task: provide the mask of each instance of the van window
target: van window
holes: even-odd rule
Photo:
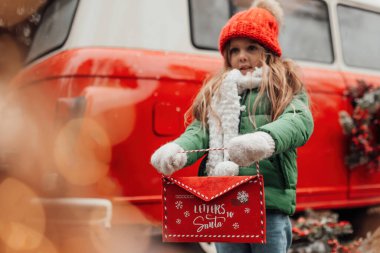
[[[344,62],[349,66],[360,67],[375,69],[380,69],[380,14],[373,12],[342,5],[338,5],[338,16]]]
[[[329,18],[327,6],[325,2],[312,0],[281,0],[280,2],[284,10],[284,24],[280,32],[280,43],[282,47],[284,56],[299,60],[312,61],[326,63],[332,63],[334,59],[333,54],[331,34]]]
[[[231,15],[231,8],[229,5],[229,1],[225,0],[190,0],[190,12],[192,40],[193,45],[197,47],[202,49],[206,49],[217,50],[218,44],[218,40],[220,31],[224,25]]]
[[[62,46],[66,40],[68,36],[76,9],[78,4],[79,0],[54,0],[49,3],[44,12],[42,18],[40,25],[36,31],[27,59],[27,63]]]
[[[285,12],[285,23],[281,29],[280,38],[280,43],[285,57],[289,57],[294,59],[327,63],[333,62],[333,55],[331,35],[328,12],[327,6],[325,2],[318,0],[279,0]],[[220,30],[230,17],[237,12],[249,8],[251,1],[235,0],[189,0],[190,4],[190,15],[192,36],[192,41],[194,46],[201,49],[210,49],[217,50]]]

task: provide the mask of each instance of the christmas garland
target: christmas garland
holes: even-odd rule
[[[345,159],[347,164],[350,169],[353,169],[364,164],[370,171],[380,171],[380,88],[374,88],[374,86],[363,81],[358,81],[357,85],[348,89],[346,95],[353,107],[352,116],[346,111],[341,111],[339,114],[341,124],[343,128],[344,134],[348,136],[349,142],[347,154]]]
[[[352,241],[344,245],[340,243],[339,238],[346,235],[352,234],[353,232],[351,224],[347,221],[338,221],[338,214],[330,211],[316,212],[310,209],[306,211],[305,216],[299,217],[294,223],[292,228],[293,240],[292,249],[288,252],[293,253],[318,252],[345,253],[362,253],[359,249],[362,240],[358,240]]]

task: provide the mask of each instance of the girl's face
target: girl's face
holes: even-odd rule
[[[247,72],[254,71],[255,67],[261,67],[261,61],[265,54],[265,49],[257,43],[250,39],[246,38],[235,38],[231,39],[229,48],[227,53],[228,53],[229,64],[235,69],[239,69],[244,76]]]

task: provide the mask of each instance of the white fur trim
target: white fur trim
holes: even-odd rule
[[[224,161],[217,164],[213,172],[213,175],[209,175],[212,176],[237,176],[239,173],[239,167],[236,163],[229,161]]]
[[[217,148],[224,147],[230,140],[238,135],[239,119],[241,110],[245,109],[240,106],[240,94],[246,90],[255,88],[259,86],[261,82],[262,71],[261,68],[256,68],[254,72],[249,72],[244,76],[239,70],[235,69],[230,71],[223,80],[217,93],[212,96],[211,107],[214,111],[208,110],[209,142],[209,148]],[[217,172],[214,171],[218,163],[229,160],[229,154],[227,150],[223,151],[216,150],[214,151],[209,151],[208,158],[206,165],[206,171],[208,175],[213,175]]]
[[[276,19],[279,25],[280,28],[283,23],[283,17],[284,15],[283,10],[278,2],[274,0],[255,0],[252,5],[252,7],[262,8],[270,12]]]
[[[187,161],[187,155],[184,153],[179,153],[185,151],[182,147],[175,143],[171,142],[166,144],[162,146],[157,150],[154,153],[151,158],[151,163],[156,169],[160,173],[166,175],[170,175],[176,171],[184,167]]]
[[[268,134],[264,132],[259,131],[251,134],[245,134],[234,138],[229,142],[227,146],[230,158],[234,162],[241,166],[248,166],[257,161],[270,157],[273,153],[275,149],[275,143],[272,137]]]
[[[239,96],[241,94],[246,90],[248,90],[256,88],[261,84],[262,80],[262,68],[256,68],[254,72],[249,72],[245,74],[247,75],[242,76],[237,82],[238,88],[238,92]]]

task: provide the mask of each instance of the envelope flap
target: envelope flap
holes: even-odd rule
[[[248,181],[257,177],[256,175],[254,176],[237,176],[215,177],[164,177],[169,181],[175,184],[205,201],[209,201],[218,197],[242,184],[246,183]]]

